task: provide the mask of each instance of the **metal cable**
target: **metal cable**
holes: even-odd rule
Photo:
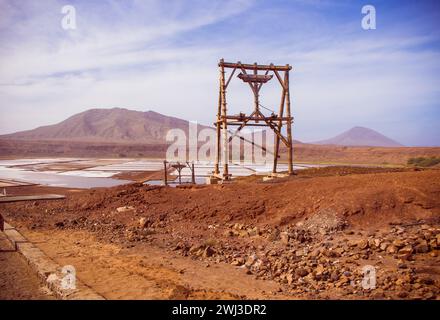
[[[271,108],[268,108],[259,103],[259,106],[267,110],[273,112],[271,113],[275,113],[275,111],[270,109]]]

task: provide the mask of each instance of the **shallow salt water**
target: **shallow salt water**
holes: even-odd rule
[[[163,170],[163,161],[159,160],[140,160],[128,159],[124,162],[120,159],[105,159],[105,161],[115,161],[115,163],[100,165],[81,170],[75,170],[59,172],[55,171],[33,171],[28,168],[22,168],[16,166],[44,164],[54,164],[59,163],[70,164],[90,162],[90,164],[102,162],[102,159],[52,158],[54,159],[42,158],[36,159],[26,159],[0,160],[0,179],[11,180],[52,186],[72,188],[83,188],[110,187],[130,183],[133,181],[116,179],[111,177],[119,172],[140,171],[158,171]],[[272,171],[272,164],[229,164],[229,171],[233,177],[254,175],[252,174],[264,175]],[[202,184],[206,183],[205,178],[211,175],[214,169],[214,164],[207,162],[195,162],[195,168],[196,184]],[[187,183],[191,182],[191,172],[189,168],[182,169],[182,182]],[[296,164],[293,169],[297,170],[304,169],[308,167],[319,167],[319,165],[303,165]],[[159,185],[164,184],[162,180],[147,181],[147,184],[154,185]],[[287,171],[287,165],[285,164],[278,164],[278,171]],[[173,171],[171,175],[178,176],[177,171]]]
[[[104,171],[106,172],[101,171],[81,170],[74,170],[72,171],[68,171],[57,173],[60,175],[75,176],[79,177],[98,178],[107,178],[111,177],[116,174],[117,174],[121,172],[109,171]]]
[[[9,168],[4,166],[0,166],[0,179],[11,180],[38,184],[50,186],[73,188],[87,188],[106,187],[110,187],[130,183],[133,181],[116,179],[105,177],[94,177],[74,176],[52,172],[37,172],[14,168]]]

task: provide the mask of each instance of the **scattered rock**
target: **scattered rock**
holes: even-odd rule
[[[123,207],[119,207],[115,210],[120,213],[134,210],[135,208],[131,206],[121,206]]]
[[[259,231],[258,227],[253,227],[255,228],[249,228],[247,231],[249,236],[251,237],[259,235]]]
[[[333,272],[332,272],[330,276],[330,280],[333,282],[335,282],[339,280],[339,274],[335,271]]]
[[[397,239],[392,242],[393,246],[394,246],[399,249],[405,246],[405,244],[402,240],[398,239]]]
[[[429,252],[429,248],[428,244],[426,240],[421,240],[418,245],[414,246],[416,247],[414,248],[417,253],[425,253]]]
[[[398,297],[404,299],[402,298],[406,298],[408,296],[408,292],[404,291],[399,291],[397,294]]]
[[[203,252],[203,257],[207,258],[212,256],[213,254],[214,256],[215,251],[214,249],[208,246],[208,248],[207,246]]]
[[[390,254],[394,254],[397,253],[398,249],[396,246],[392,245],[391,245],[387,247],[386,252]]]
[[[231,230],[227,230],[224,232],[224,236],[229,237],[230,237],[234,236],[234,232]]]
[[[280,240],[282,244],[287,245],[289,244],[290,237],[288,233],[286,232],[281,232],[280,235]]]
[[[290,274],[287,274],[286,278],[288,285],[291,285],[292,284],[294,280],[294,276],[293,275],[289,273]]]
[[[358,247],[363,250],[368,248],[369,247],[369,243],[368,240],[364,239],[360,240],[357,244]]]
[[[147,227],[148,221],[149,223],[148,219],[144,218],[146,217],[141,217],[139,220],[139,225],[141,229],[145,229],[143,228]]]
[[[410,246],[408,245],[402,248],[398,251],[399,254],[403,254],[405,255],[412,254],[413,252],[413,248]]]
[[[189,252],[191,254],[196,255],[205,248],[201,245],[192,245],[194,246],[190,247]]]
[[[141,230],[140,233],[143,236],[148,236],[156,233],[156,230],[152,228],[145,228]]]
[[[55,223],[55,227],[59,228],[63,228],[65,225],[63,221],[59,221],[61,222],[57,222]]]
[[[300,277],[304,277],[308,275],[309,273],[306,269],[302,268],[298,268],[296,271],[296,275]]]
[[[236,266],[242,266],[244,263],[245,262],[243,258],[239,257],[241,258],[238,258],[234,259],[231,263],[231,265]]]
[[[427,285],[433,285],[435,282],[432,278],[428,277],[422,277],[424,278],[420,278],[419,281],[421,283]]]

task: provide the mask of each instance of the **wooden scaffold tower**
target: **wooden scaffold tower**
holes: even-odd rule
[[[280,140],[287,147],[288,175],[294,174],[293,169],[293,155],[292,132],[291,125],[294,119],[291,115],[289,83],[289,71],[293,68],[288,64],[284,66],[250,64],[242,64],[241,62],[233,63],[225,62],[222,58],[219,63],[220,77],[219,97],[216,126],[217,139],[216,140],[216,158],[214,175],[218,178],[226,180],[230,179],[230,175],[228,170],[229,154],[229,144],[234,136],[235,136],[246,126],[261,126],[270,127],[275,134],[274,153],[274,160],[272,172],[274,176],[277,174],[277,164],[279,156]],[[254,109],[252,113],[248,115],[241,113],[238,115],[228,115],[227,111],[226,90],[232,78],[237,70],[239,71],[238,78],[249,85],[254,95]],[[264,108],[259,101],[259,93],[263,84],[271,80],[274,74],[282,88],[281,99],[278,115],[273,112],[270,116],[266,116],[261,112],[260,107]],[[239,126],[231,136],[228,136],[228,126]],[[232,69],[226,81],[225,74],[225,68]],[[284,136],[282,132],[283,126],[285,126],[287,136]],[[220,161],[223,165],[223,173],[220,175]],[[223,153],[223,161],[221,161],[221,153]],[[259,72],[265,72],[260,75]]]

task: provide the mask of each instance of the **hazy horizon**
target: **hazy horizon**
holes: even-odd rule
[[[120,107],[111,107],[107,108],[92,108],[72,115],[67,117],[67,118],[60,122],[55,123],[41,126],[27,130],[17,131],[9,133],[11,134],[18,133],[49,126],[58,124],[64,121],[69,119],[74,116],[79,114],[94,110],[105,110],[120,109],[129,111],[144,112],[155,112],[163,115],[169,117],[175,117],[172,115],[168,115],[152,110],[146,110],[144,111],[140,110],[136,110]],[[330,136],[325,138],[326,139],[311,141],[305,141],[298,138],[294,136],[294,140],[304,143],[320,143],[325,140],[329,140],[330,139],[358,128],[372,130],[377,132],[381,134],[382,133],[378,131],[373,128],[369,128],[360,126],[352,126],[354,127],[347,128],[334,136]],[[214,124],[195,122],[202,125],[209,126],[215,129]],[[415,146],[403,145],[401,147],[413,147]],[[399,141],[397,141],[391,137],[386,137],[395,141],[399,143]],[[253,128],[253,130],[265,130],[263,129],[257,129]],[[427,146],[422,147],[437,147],[435,146]],[[192,121],[193,120],[183,119],[182,120]],[[247,129],[243,129],[244,133]],[[182,118],[177,118],[180,119]]]
[[[218,96],[218,60],[283,64],[292,64],[291,87],[292,112],[295,118],[294,139],[309,142],[327,139],[356,126],[368,127],[407,146],[440,146],[440,76],[440,2],[434,1],[297,1],[170,1],[74,1],[64,2],[52,0],[35,2],[0,0],[0,135],[57,123],[75,114],[89,109],[118,107],[141,111],[152,110],[166,115],[210,125],[215,121]],[[230,113],[252,109],[252,97],[248,87],[234,78],[228,91]],[[262,104],[276,110],[279,103],[279,89],[274,82],[264,86],[261,92]],[[377,30],[361,29],[361,8],[368,3],[376,7]],[[68,4],[76,8],[76,29],[64,30],[61,26],[63,6]]]

